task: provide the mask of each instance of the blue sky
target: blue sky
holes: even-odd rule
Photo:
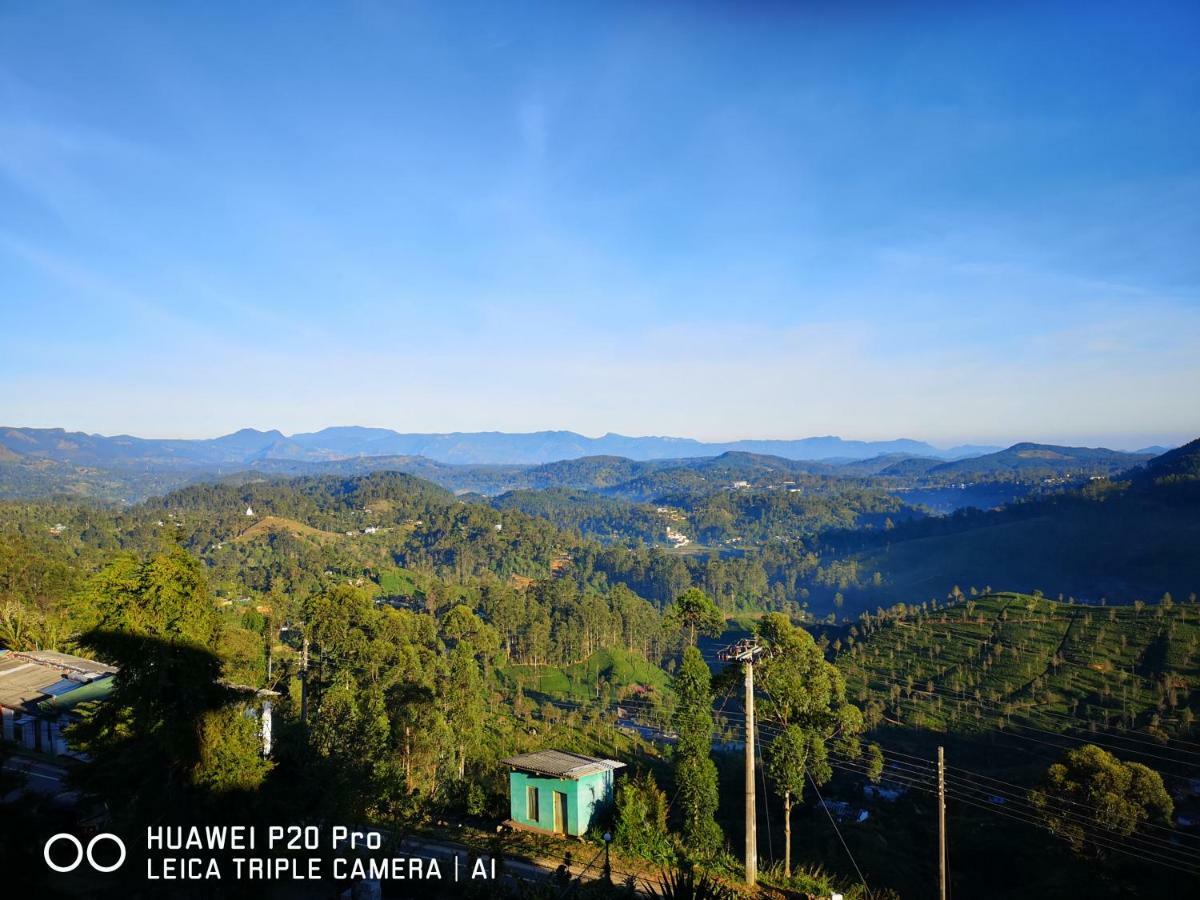
[[[78,4],[0,4],[0,423],[161,436],[209,436],[248,426],[298,431],[351,422],[414,431],[568,429],[702,437],[907,436],[943,443],[1029,439],[1125,446],[1181,441],[1200,433],[1200,20],[1195,3],[1062,4],[518,3]]]

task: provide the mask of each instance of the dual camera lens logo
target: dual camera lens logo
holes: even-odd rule
[[[91,838],[85,847],[77,837],[68,833],[57,833],[47,840],[44,849],[44,858],[47,865],[56,872],[67,873],[74,871],[81,865],[85,857],[92,868],[97,872],[108,873],[117,870],[126,860],[126,847],[119,837],[111,833],[100,833]],[[120,852],[116,862],[110,865],[104,865],[96,861],[94,854],[95,846],[103,840],[108,840],[114,843]],[[51,857],[51,849],[57,842],[67,842],[75,847],[75,860],[67,865],[59,865]]]

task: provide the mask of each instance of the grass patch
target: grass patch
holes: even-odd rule
[[[558,699],[585,701],[595,698],[598,684],[606,684],[618,690],[641,684],[660,696],[669,690],[669,675],[640,656],[621,649],[599,650],[583,661],[566,667],[513,665],[500,668],[500,675],[514,687],[520,685],[526,693],[539,693]]]
[[[340,539],[342,535],[320,530],[293,519],[275,516],[266,516],[256,522],[236,536],[233,541],[239,543],[249,541],[259,537],[265,537],[275,533],[289,533],[298,537],[311,539],[321,543],[325,543]]]

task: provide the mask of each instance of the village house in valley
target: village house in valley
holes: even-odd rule
[[[503,763],[510,767],[510,826],[521,829],[582,837],[599,814],[612,803],[615,771],[624,767],[624,763],[555,750],[545,750],[504,759]]]

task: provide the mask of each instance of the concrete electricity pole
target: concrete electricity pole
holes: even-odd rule
[[[301,665],[300,669],[301,679],[301,719],[302,725],[306,725],[308,716],[308,674],[309,652],[309,639],[306,630],[302,644]]]
[[[940,900],[946,900],[947,894],[946,836],[945,831],[945,788],[944,765],[944,750],[942,746],[938,746],[937,758],[938,772],[938,808],[939,830],[939,894]]]
[[[757,879],[756,796],[755,787],[754,659],[763,650],[754,640],[744,640],[720,650],[717,657],[724,661],[738,661],[743,663],[745,675],[745,736],[744,740],[745,750],[744,782],[745,788],[745,879],[748,885],[755,886]]]

